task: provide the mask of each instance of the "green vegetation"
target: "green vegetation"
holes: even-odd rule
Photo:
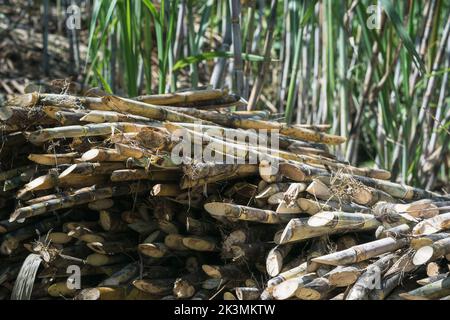
[[[420,1],[368,0],[335,1],[331,0],[242,1],[236,0],[197,1],[193,0],[154,1],[146,0],[96,0],[93,7],[89,37],[89,61],[87,67],[87,80],[108,90],[134,96],[143,93],[160,93],[205,86],[226,87],[250,101],[249,107],[255,109],[268,109],[278,114],[277,119],[295,123],[328,123],[332,125],[332,132],[349,137],[348,143],[336,151],[343,158],[357,164],[364,162],[392,171],[394,177],[400,181],[428,187],[439,186],[439,179],[447,182],[450,175],[448,149],[450,142],[450,102],[448,76],[450,69],[450,4],[443,0]]]

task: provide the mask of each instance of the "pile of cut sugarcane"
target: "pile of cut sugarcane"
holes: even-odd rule
[[[331,299],[448,299],[450,292],[449,262],[450,256],[450,197],[389,181],[390,173],[380,169],[357,168],[335,158],[327,146],[343,143],[345,138],[326,134],[327,126],[287,125],[271,120],[265,112],[230,111],[246,102],[222,90],[199,90],[127,99],[95,92],[95,96],[73,85],[70,94],[32,93],[15,97],[0,108],[1,127],[0,178],[0,299],[38,299],[71,298],[83,300],[130,299],[241,299],[297,299],[308,300]],[[181,128],[188,137],[187,141],[203,153],[212,142],[216,145],[215,154],[235,158],[236,162],[173,161],[172,153],[181,140],[174,133]],[[279,135],[279,152],[241,141],[222,139],[210,134],[211,130],[221,133],[243,133],[244,129],[278,130]],[[255,163],[247,161],[252,155],[259,160]],[[185,160],[193,159],[192,154],[183,154]]]

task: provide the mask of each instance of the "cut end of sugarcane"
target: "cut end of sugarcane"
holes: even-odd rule
[[[104,247],[102,243],[100,242],[91,242],[86,244],[88,248],[89,248],[93,251],[97,253],[106,255],[107,253],[104,249]]]
[[[281,234],[279,241],[279,244],[284,244],[290,242],[293,236],[293,229],[292,231],[293,226],[295,223],[291,220],[286,226],[282,233]]]
[[[269,185],[269,186],[265,188],[265,189],[255,196],[255,199],[264,199],[270,197],[273,193],[273,187]],[[262,180],[262,181],[266,182],[263,180]]]
[[[294,296],[299,287],[298,284],[298,280],[296,279],[289,279],[277,285],[273,288],[272,293],[273,297],[277,300],[285,300],[290,298]]]
[[[270,252],[266,260],[266,270],[268,274],[272,277],[276,276],[280,273],[283,266],[283,257],[281,253],[279,251],[275,250]]]
[[[228,205],[225,203],[217,202],[213,202],[211,203],[207,203],[204,205],[204,209],[209,213],[214,216],[226,216],[228,211]]]
[[[321,296],[321,295],[317,290],[310,288],[302,287],[297,290],[296,295],[299,299],[306,300],[320,300]]]
[[[330,254],[311,259],[311,263],[312,262],[320,264],[333,265],[338,265],[338,260],[337,262],[335,258],[334,260],[334,254]]]
[[[322,211],[324,212],[320,212],[308,219],[307,224],[312,227],[320,227],[328,225],[334,218],[334,213],[329,211]]]
[[[222,278],[222,276],[221,274],[218,266],[208,265],[202,265],[202,269],[209,277],[217,279]]]
[[[399,296],[404,299],[407,300],[429,300],[429,299],[422,296],[418,296],[408,293],[400,293]]]
[[[232,293],[227,291],[227,293],[226,291],[223,295],[223,300],[227,301],[238,300]]]
[[[104,210],[103,209],[100,213],[99,218],[99,223],[104,230],[106,231],[110,231],[113,223],[112,218],[109,212]]]
[[[87,233],[80,236],[79,235],[79,240],[80,240],[87,243],[104,243],[105,241],[104,237],[100,235],[91,233]]]
[[[62,232],[51,232],[48,236],[48,240],[52,241],[50,242],[56,244],[62,244],[60,245],[66,244],[72,241],[74,239],[67,234]]]
[[[207,239],[203,239],[198,237],[184,237],[182,241],[183,245],[188,248],[195,251],[214,251],[217,249],[215,244],[214,242]]]
[[[132,284],[138,289],[145,292],[151,293],[153,290],[151,284],[146,280],[142,279],[140,280],[134,280]]]
[[[160,258],[166,255],[167,251],[166,247],[165,246],[153,244],[151,243],[142,243],[144,244],[139,244],[138,248],[139,252],[145,255],[146,256],[156,258]]]
[[[74,164],[70,166],[60,174],[58,178],[61,179],[68,176],[77,168],[77,164]]]
[[[301,170],[295,166],[289,163],[281,163],[280,166],[280,172],[285,176],[292,180],[299,182],[303,182],[307,180],[307,175]]]
[[[413,258],[413,264],[417,266],[427,264],[425,263],[429,262],[432,257],[434,253],[432,246],[425,246],[418,249]]]
[[[173,293],[176,298],[181,299],[188,299],[195,295],[195,287],[191,285],[188,281],[181,279],[177,279],[174,284]]]
[[[60,296],[67,297],[74,296],[75,292],[76,294],[76,289],[72,288],[69,288],[69,287],[66,282],[58,282],[49,286],[48,291],[47,289],[48,293],[51,297],[62,297]],[[68,281],[70,281],[69,278]]]
[[[108,264],[109,260],[108,256],[103,254],[95,253],[90,255],[86,258],[86,262],[88,265],[95,266],[103,266]]]
[[[9,219],[9,222],[16,222],[16,221],[21,219],[24,218],[21,214],[22,213],[18,210],[14,211],[11,215]]]
[[[87,288],[80,291],[75,298],[75,300],[99,300],[100,298],[100,290],[96,288]]]
[[[101,151],[98,149],[91,149],[83,154],[81,158],[84,161],[91,161],[97,159]]]

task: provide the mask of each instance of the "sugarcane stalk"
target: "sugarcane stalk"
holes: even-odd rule
[[[4,171],[0,172],[0,181],[3,181],[8,180],[17,176],[19,176],[26,172],[33,172],[37,170],[36,166],[30,165],[26,166],[23,166],[11,169],[11,170]]]
[[[258,288],[250,287],[236,287],[235,290],[237,299],[240,300],[258,300],[261,293],[259,289]]]
[[[128,227],[126,223],[122,220],[121,215],[117,214],[117,213],[106,210],[101,210],[99,216],[99,225],[106,231],[111,232],[109,233],[119,232],[123,232],[128,230]]]
[[[390,195],[395,198],[407,200],[417,200],[427,198],[438,200],[448,200],[447,197],[421,189],[395,183],[383,180],[360,176],[341,173],[338,180],[343,179],[355,180],[362,183],[367,186],[380,190]],[[331,175],[327,170],[313,167],[305,164],[291,163],[280,163],[280,172],[287,177],[297,182],[311,181],[316,178],[328,185],[330,185]]]
[[[201,170],[190,169],[187,171],[185,170],[186,175],[182,178],[181,185],[181,189],[192,188],[202,186],[207,184],[221,181],[247,177],[257,175],[258,173],[258,166],[250,164],[237,165],[231,164],[224,165],[218,164],[220,165],[208,166],[210,165],[200,166],[196,165],[195,167]],[[190,174],[186,172],[195,172],[195,175]]]
[[[450,233],[433,233],[435,234],[431,234],[423,236],[413,237],[411,241],[410,247],[415,250],[417,250],[421,248],[422,247],[431,245],[435,242],[439,240],[446,239],[444,238],[450,237]]]
[[[322,211],[333,211],[354,212],[367,213],[371,213],[370,209],[364,206],[359,205],[352,203],[348,203],[340,202],[332,200],[327,200],[326,202],[315,200],[308,199],[304,198],[301,198],[296,201],[298,205],[302,211],[302,212],[306,213],[310,215],[314,215]]]
[[[73,193],[72,194],[60,197],[40,203],[25,207],[19,208],[11,214],[10,221],[13,222],[21,219],[28,218],[44,214],[51,211],[69,208],[94,201],[123,195],[142,192],[150,189],[150,186],[144,183],[139,183],[137,184],[108,186],[103,188],[98,188],[93,187],[80,189]]]
[[[206,90],[196,90],[163,94],[153,95],[140,96],[135,98],[135,100],[150,104],[166,106],[170,105],[171,106],[188,104],[189,103],[196,103],[204,101],[213,100],[221,98],[228,94],[226,90],[218,89],[210,89]]]
[[[233,264],[228,264],[223,266],[213,265],[208,265],[204,264],[206,265],[202,265],[202,269],[209,277],[218,279],[239,280],[243,280],[247,278],[247,273],[241,268],[243,267]]]
[[[308,263],[304,262],[293,268],[280,273],[275,277],[271,278],[267,283],[267,287],[270,288],[274,287],[285,281],[295,277],[301,276],[307,274],[307,264]]]
[[[361,274],[362,270],[355,266],[338,266],[323,276],[325,277],[333,287],[347,287],[353,285],[357,280]]]
[[[270,184],[255,196],[256,199],[264,199],[268,198],[273,195],[280,192],[284,192],[288,189],[290,184],[288,183],[272,183],[274,184]]]
[[[274,277],[278,275],[281,271],[283,267],[283,262],[284,258],[288,255],[292,248],[292,245],[287,244],[289,245],[278,245],[273,248],[267,255],[266,262],[266,270],[269,275],[269,276]]]
[[[102,101],[106,107],[106,110],[111,111],[118,111],[124,113],[129,113],[135,115],[146,117],[152,119],[161,121],[184,122],[192,123],[197,122],[212,124],[207,121],[202,121],[202,120],[192,116],[184,114],[183,113],[159,106],[127,99],[121,98],[114,96],[106,96],[102,97]]]
[[[178,181],[180,177],[179,172],[174,171],[170,170],[166,171],[154,170],[149,171],[142,169],[123,169],[121,170],[117,170],[112,173],[110,179],[114,182],[120,182],[138,180],[163,181]]]
[[[193,297],[196,292],[197,288],[199,288],[200,283],[207,277],[203,272],[194,272],[176,279],[173,286],[173,294],[176,298],[181,299],[187,299]]]
[[[290,298],[294,297],[299,289],[318,277],[315,273],[309,273],[307,274],[301,275],[287,280],[273,287],[272,292],[273,297],[277,300],[286,300]]]
[[[442,298],[450,294],[450,277],[445,278],[429,284],[411,291],[404,293],[400,294],[401,297],[410,300],[422,300],[437,299]]]
[[[342,265],[356,263],[362,261],[367,260],[375,256],[385,253],[395,251],[409,244],[409,240],[405,239],[396,239],[388,237],[378,240],[366,243],[361,245],[355,246],[349,249],[344,250],[333,253],[320,257],[312,259],[312,261],[323,264],[332,265]]]
[[[139,265],[136,263],[130,263],[104,280],[98,285],[101,286],[119,286],[124,285],[130,282],[133,278],[137,276],[139,271]]]
[[[297,298],[304,300],[321,300],[328,296],[328,295],[335,287],[331,285],[328,279],[321,277],[323,278],[317,278],[306,284],[298,289],[295,294]]]
[[[171,250],[182,251],[187,251],[191,249],[186,246],[185,246],[183,242],[184,236],[177,234],[169,234],[165,237],[164,241],[164,245]]]
[[[27,135],[27,139],[34,144],[41,144],[47,141],[56,139],[100,136],[111,135],[116,131],[128,133],[131,132],[138,132],[147,126],[133,123],[124,123],[109,123],[91,124],[59,127],[53,128],[47,128],[32,132]]]
[[[344,233],[350,231],[364,231],[376,229],[380,224],[373,215],[360,213],[330,212],[324,211],[314,215],[308,219],[292,219],[286,226],[280,240],[280,244],[291,242],[299,241],[323,235],[340,233]]]
[[[107,242],[103,243],[99,242],[93,242],[87,243],[87,247],[91,249],[93,251],[100,254],[111,255],[122,253],[135,251],[136,249],[135,244],[130,241],[125,239],[120,241],[114,242]]]
[[[398,238],[403,237],[409,234],[411,230],[410,226],[407,224],[403,224],[390,228],[386,228],[383,226],[381,226],[376,230],[375,235],[378,240],[379,239],[389,237]]]
[[[133,285],[138,289],[147,293],[160,296],[169,294],[172,292],[175,279],[171,278],[166,279],[142,279],[133,281]]]
[[[439,240],[428,246],[424,246],[417,250],[413,258],[413,264],[417,266],[421,265],[437,260],[437,259],[446,255],[450,253],[450,238],[443,238],[445,239]]]
[[[63,164],[70,164],[74,163],[77,158],[79,157],[79,153],[69,153],[67,154],[30,154],[28,157],[29,160],[38,164],[46,166],[57,166]]]
[[[164,244],[162,243],[143,243],[138,245],[138,249],[140,253],[146,256],[154,258],[161,258],[168,255],[170,252],[169,248]]]
[[[28,183],[22,188],[17,192],[17,198],[22,198],[26,195],[31,192],[42,190],[48,190],[56,187],[65,188],[80,188],[100,184],[106,181],[107,177],[103,176],[95,176],[75,175],[71,175],[70,179],[66,178],[59,178],[59,173],[54,170],[49,170],[48,174],[37,178]]]
[[[106,266],[129,261],[129,257],[127,255],[121,254],[111,255],[107,255],[96,253],[95,253],[88,256],[87,255],[86,262],[87,264],[95,267]]]
[[[107,162],[93,163],[86,162],[82,163],[74,164],[65,170],[60,174],[59,178],[70,177],[70,175],[98,175],[109,174],[116,170],[124,169],[125,165],[120,163],[114,162]]]
[[[443,279],[447,278],[449,275],[448,271],[447,273],[444,273],[433,276],[428,277],[423,279],[417,280],[417,283],[422,286],[430,284]]]
[[[413,229],[412,233],[416,236],[430,235],[450,228],[450,211],[449,213],[445,213],[422,221],[417,224]]]
[[[32,237],[36,234],[36,229],[40,234],[45,233],[55,227],[59,226],[68,217],[64,213],[59,220],[55,217],[47,218],[38,222],[27,225],[25,227],[21,228],[9,233],[4,236],[0,245],[0,254],[10,256],[15,250],[17,250],[21,242]]]
[[[127,161],[128,157],[121,154],[116,150],[114,149],[91,149],[83,154],[81,158],[84,162],[122,162]]]
[[[103,123],[107,122],[111,123],[122,122],[135,122],[155,126],[161,125],[157,122],[150,119],[150,118],[127,114],[117,112],[113,111],[108,111],[94,110],[85,114],[80,120],[85,122],[94,123]]]
[[[114,205],[114,201],[111,199],[103,199],[101,200],[100,200],[88,203],[88,208],[94,211],[98,211],[107,210],[113,207]]]
[[[217,234],[218,230],[216,226],[216,225],[207,221],[198,220],[191,217],[187,217],[186,220],[186,231],[191,234],[195,235],[200,236],[211,234]]]
[[[187,237],[183,237],[182,242],[185,247],[195,251],[206,252],[210,252],[217,251],[219,248],[216,240],[211,238],[195,236],[191,236]]]
[[[280,215],[275,212],[270,210],[266,210],[243,206],[228,203],[212,202],[214,203],[208,203],[204,205],[205,210],[209,212],[213,216],[223,216],[233,220],[239,220],[250,221],[269,224],[276,224],[289,221],[292,215]]]

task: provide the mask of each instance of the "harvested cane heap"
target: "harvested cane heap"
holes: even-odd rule
[[[243,105],[243,101],[221,90],[208,90],[128,99],[106,95],[93,97],[74,88],[70,94],[32,93],[14,98],[1,107],[2,129],[0,215],[1,252],[0,265],[0,298],[5,299],[46,299],[50,298],[101,299],[350,299],[441,299],[450,296],[450,280],[448,273],[450,242],[450,197],[388,181],[391,174],[383,170],[357,168],[337,160],[329,151],[328,146],[345,142],[344,138],[327,134],[325,126],[290,126],[269,120],[265,112],[229,112],[227,108]],[[184,127],[191,138],[198,136],[205,142],[215,141],[220,147],[235,147],[239,142],[220,140],[208,135],[205,130],[214,128],[222,132],[236,132],[240,129],[276,129],[280,131],[279,172],[275,173],[267,161],[251,164],[198,163],[176,164],[169,155],[176,144],[170,133]],[[252,146],[239,145],[245,156],[268,154]],[[71,275],[79,265],[81,282]],[[199,134],[198,130],[198,121],[203,123]]]

